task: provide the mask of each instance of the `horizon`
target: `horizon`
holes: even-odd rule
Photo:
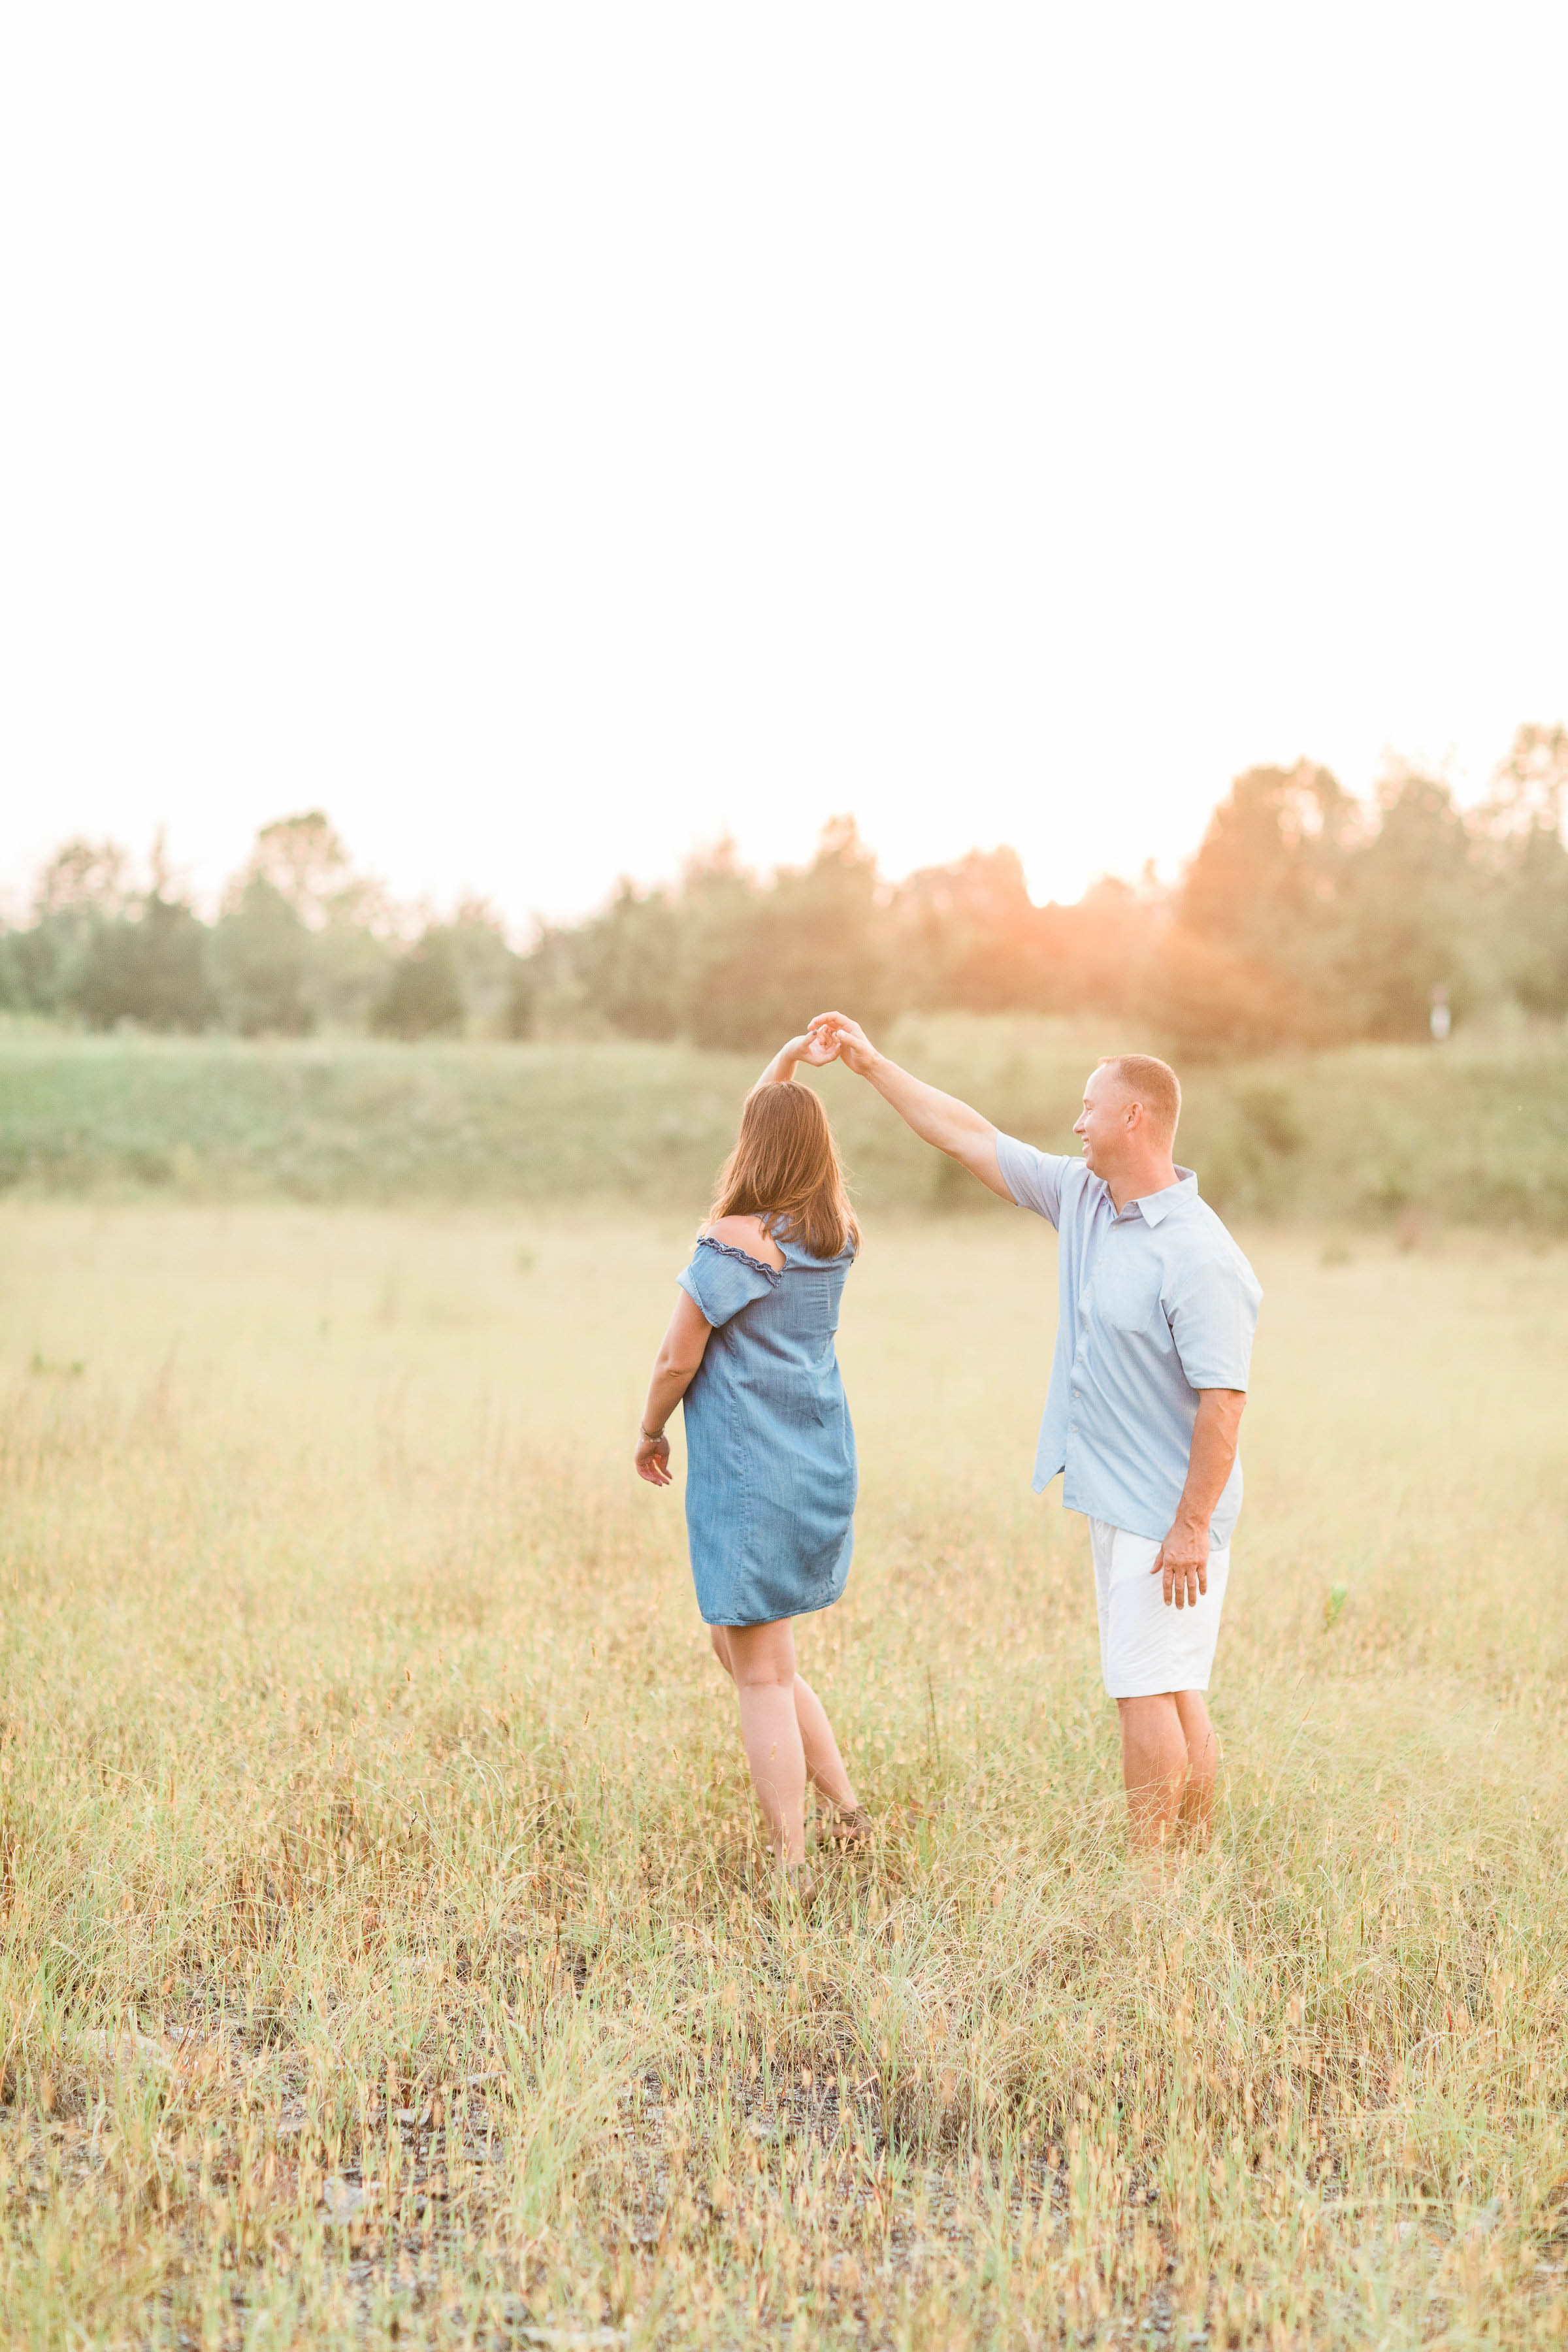
[[[438,922],[451,919],[467,904],[499,915],[507,936],[515,942],[590,920],[627,884],[640,898],[680,890],[688,868],[731,852],[741,871],[766,888],[783,875],[807,867],[831,827],[847,822],[860,847],[870,856],[879,884],[897,890],[919,873],[956,866],[970,857],[1010,853],[1018,857],[1030,901],[1037,908],[1076,905],[1106,884],[1169,898],[1177,893],[1229,785],[1205,816],[1198,836],[1173,870],[1161,871],[1154,857],[1146,857],[1131,870],[1092,872],[1073,897],[1043,895],[1034,888],[1017,845],[1007,841],[976,842],[927,866],[892,871],[852,810],[831,813],[805,856],[763,864],[748,859],[731,833],[694,843],[675,870],[649,877],[618,873],[593,903],[558,917],[535,908],[518,919],[482,889],[460,882],[448,898],[439,900],[428,892],[404,894],[361,857],[329,808],[289,808],[263,818],[245,853],[229,872],[198,884],[161,826],[143,845],[111,835],[98,836],[96,844],[123,850],[136,890],[149,886],[162,855],[168,895],[190,904],[205,921],[216,918],[226,888],[247,869],[258,834],[266,827],[314,815],[323,817],[342,844],[353,877],[384,891],[391,911]],[[65,835],[18,889],[0,890],[0,929],[24,927],[30,919],[32,890],[50,859],[72,841],[94,836]],[[1375,813],[1380,782],[1402,772],[1422,772],[1391,757],[1368,795],[1353,795],[1370,816]],[[1479,793],[1454,803],[1467,815],[1481,803]],[[1325,765],[1305,759],[1282,765],[1286,769]],[[1431,779],[1452,790],[1451,780],[1439,775]],[[1276,763],[1255,762],[1250,772]]]

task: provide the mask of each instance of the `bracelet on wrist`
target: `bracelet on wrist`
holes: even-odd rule
[[[646,1442],[656,1443],[663,1442],[664,1431],[650,1433],[639,1421],[639,1434]]]

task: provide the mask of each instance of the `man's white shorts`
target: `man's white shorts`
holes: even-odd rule
[[[1089,1519],[1103,1675],[1107,1693],[1115,1699],[1208,1688],[1229,1567],[1229,1545],[1209,1553],[1206,1594],[1180,1610],[1163,1601],[1163,1579],[1150,1573],[1161,1544],[1093,1517]]]

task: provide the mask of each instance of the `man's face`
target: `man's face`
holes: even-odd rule
[[[1091,1172],[1108,1179],[1115,1172],[1127,1143],[1129,1103],[1125,1087],[1114,1070],[1102,1067],[1091,1074],[1085,1089],[1082,1110],[1073,1130],[1082,1140],[1084,1161]]]

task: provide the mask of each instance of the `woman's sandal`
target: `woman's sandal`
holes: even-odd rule
[[[822,1848],[836,1849],[841,1853],[852,1853],[869,1848],[873,1834],[872,1819],[865,1805],[851,1807],[832,1806],[818,1816],[817,1843]]]

